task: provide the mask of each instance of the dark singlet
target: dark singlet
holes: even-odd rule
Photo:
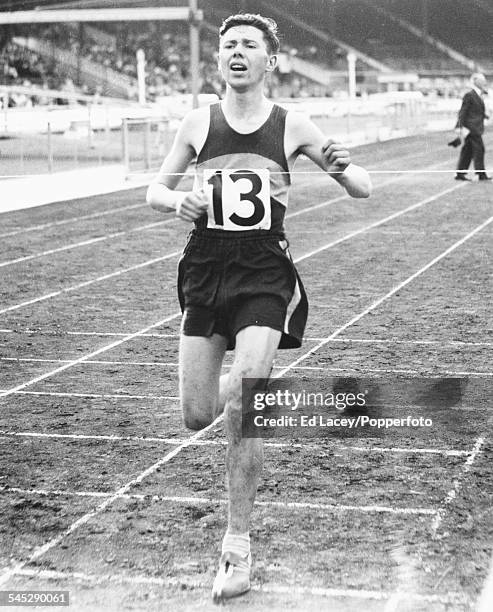
[[[210,119],[208,135],[196,162],[195,188],[204,188],[209,198],[210,203],[208,211],[195,222],[198,231],[214,230],[218,233],[253,231],[258,234],[268,232],[282,235],[290,181],[289,169],[284,150],[284,137],[287,111],[275,104],[268,118],[262,126],[253,132],[242,134],[234,130],[227,122],[219,102],[210,106]]]

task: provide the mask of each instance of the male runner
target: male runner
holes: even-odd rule
[[[224,422],[227,439],[226,466],[229,498],[227,531],[223,539],[220,566],[213,588],[214,602],[246,592],[250,587],[250,555],[249,522],[263,461],[262,439],[241,439],[242,378],[269,378],[277,348],[300,347],[307,314],[307,303],[303,288],[289,255],[283,229],[290,179],[289,172],[299,154],[303,153],[330,175],[353,197],[369,197],[371,187],[368,172],[351,163],[348,150],[332,140],[326,140],[317,127],[304,115],[286,111],[264,97],[264,79],[275,67],[279,45],[276,22],[258,15],[240,14],[225,19],[220,29],[219,68],[226,83],[226,95],[220,103],[194,110],[184,118],[173,145],[147,195],[147,202],[158,211],[175,210],[179,219],[196,224],[179,264],[178,289],[183,315],[180,343],[179,378],[181,404],[186,426],[197,431],[208,425],[224,410]],[[197,168],[193,191],[176,191],[180,176],[194,159]],[[235,348],[234,361],[228,375],[219,376],[225,350]]]

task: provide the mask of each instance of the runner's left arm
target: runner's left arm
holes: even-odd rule
[[[353,163],[349,152],[342,144],[332,139],[327,139],[316,125],[307,117],[299,113],[290,113],[290,136],[297,145],[297,152],[303,153],[339,183],[347,192],[351,196],[355,198],[366,198],[370,196],[372,186],[368,172],[363,168]]]

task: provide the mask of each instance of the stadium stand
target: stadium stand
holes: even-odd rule
[[[493,4],[487,0],[474,0],[474,10],[468,10],[457,0],[407,2],[403,0],[380,0],[376,3],[365,0],[336,0],[326,3],[323,11],[318,10],[318,0],[289,0],[289,19],[273,0],[228,1],[199,2],[206,20],[201,32],[201,92],[220,94],[222,85],[216,73],[217,28],[222,18],[233,11],[245,9],[274,14],[284,35],[279,69],[270,81],[270,94],[279,97],[338,96],[344,87],[348,50],[355,50],[357,57],[358,94],[379,90],[377,73],[387,71],[414,72],[421,77],[417,85],[426,93],[449,94],[462,86],[472,69],[476,67],[493,71],[489,34],[493,25]],[[0,84],[33,84],[51,89],[71,87],[80,93],[118,96],[133,100],[137,98],[136,64],[135,57],[137,49],[143,49],[146,57],[147,89],[148,100],[153,101],[163,96],[190,93],[189,38],[186,24],[109,22],[97,24],[64,24],[0,26]],[[46,0],[23,0],[15,3],[15,10],[53,5]],[[62,6],[77,8],[107,6],[105,2],[67,2]],[[183,0],[167,0],[159,5],[176,6],[187,4]],[[131,6],[149,6],[156,4],[147,0],[136,0]],[[447,77],[453,80],[451,87],[444,87],[441,79]],[[9,101],[13,106],[27,102],[21,98]],[[0,10],[7,10],[14,3],[6,3]]]

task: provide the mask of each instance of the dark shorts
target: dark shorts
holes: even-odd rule
[[[298,348],[301,344],[308,313],[308,305],[304,289],[288,251],[287,242],[282,235],[252,235],[251,231],[238,236],[219,236],[192,232],[178,266],[178,294],[183,315],[182,324],[182,334],[189,336],[210,336],[215,333],[227,338],[228,349],[234,349],[237,332],[248,326],[265,326],[282,332],[279,348]]]

